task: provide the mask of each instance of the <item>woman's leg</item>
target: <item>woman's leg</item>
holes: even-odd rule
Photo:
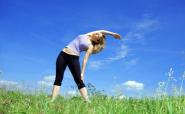
[[[56,76],[53,88],[52,95],[52,101],[54,101],[58,95],[60,90],[61,83],[63,79],[64,72],[66,68],[67,64],[65,59],[64,58],[64,52],[61,52],[58,57],[56,63]]]
[[[60,86],[55,85],[53,86],[52,95],[52,101],[51,99],[52,103],[56,98],[58,95],[60,90]]]
[[[79,89],[81,95],[86,102],[90,102],[90,100],[89,100],[87,91],[86,87],[82,87],[84,88]]]
[[[75,56],[72,57],[72,55],[68,65],[70,70],[77,85],[81,95],[82,96],[84,100],[89,102],[88,93],[87,95],[87,90],[83,81],[82,79],[81,81],[81,72],[79,60],[79,57]]]

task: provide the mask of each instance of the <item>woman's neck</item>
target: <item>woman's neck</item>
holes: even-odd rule
[[[93,41],[91,35],[87,35],[87,37],[88,41],[92,44]]]

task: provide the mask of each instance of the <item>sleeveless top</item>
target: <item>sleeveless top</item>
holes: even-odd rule
[[[76,53],[74,54],[79,56],[82,51],[86,51],[87,50],[89,45],[91,44],[90,40],[89,40],[87,35],[80,35],[78,36],[65,47],[69,48],[72,52]]]

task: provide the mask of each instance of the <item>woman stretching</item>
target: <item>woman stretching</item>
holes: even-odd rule
[[[56,76],[53,88],[52,95],[52,101],[54,101],[59,93],[60,88],[66,66],[68,66],[73,76],[74,80],[77,85],[81,95],[86,102],[90,102],[89,98],[88,97],[87,90],[84,83],[84,74],[86,66],[88,59],[91,54],[95,54],[101,51],[105,46],[105,35],[111,35],[117,39],[120,39],[121,37],[119,34],[112,32],[104,30],[97,30],[99,31],[95,31],[84,34],[82,34],[78,36],[63,49],[58,56],[56,63]],[[85,55],[83,59],[82,66],[82,71],[81,71],[79,59],[80,53],[80,52],[85,51],[86,51]]]

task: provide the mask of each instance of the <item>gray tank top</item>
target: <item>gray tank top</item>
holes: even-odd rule
[[[69,48],[75,53],[79,56],[80,54],[80,52],[85,51],[87,50],[89,45],[91,44],[88,39],[87,37],[89,36],[86,35],[80,35],[78,36],[65,47]]]

